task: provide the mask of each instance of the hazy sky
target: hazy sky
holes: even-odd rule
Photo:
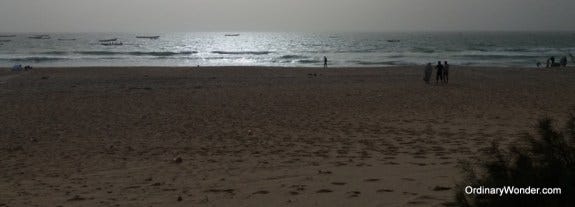
[[[575,0],[0,0],[0,32],[146,32],[229,31],[389,31],[414,30],[418,31],[441,30],[575,30]]]

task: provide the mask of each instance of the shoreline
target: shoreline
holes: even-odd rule
[[[137,68],[146,69],[196,69],[194,68],[203,69],[240,69],[244,68],[251,69],[311,69],[330,70],[331,69],[335,70],[356,69],[403,69],[424,68],[426,65],[416,65],[394,66],[336,66],[325,68],[322,66],[313,67],[307,66],[256,66],[244,66],[240,65],[234,66],[200,66],[201,67],[193,66],[67,66],[63,67],[55,66],[38,66],[33,69],[100,69],[104,68],[109,69],[139,69]],[[509,69],[514,70],[518,69],[525,70],[568,70],[575,69],[575,66],[559,67],[546,68],[544,67],[539,68],[535,67],[500,66],[471,66],[449,65],[453,68],[468,70],[469,69],[502,69],[506,70]],[[11,67],[0,67],[0,70],[11,70]]]

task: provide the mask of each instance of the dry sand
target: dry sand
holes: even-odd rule
[[[451,83],[446,86],[426,85],[422,80],[423,68],[344,68],[336,69],[231,67],[227,68],[92,68],[40,69],[15,75],[5,71],[0,72],[0,206],[441,206],[453,200],[454,183],[460,178],[457,161],[478,158],[492,140],[509,141],[530,130],[537,118],[544,116],[562,118],[575,101],[575,69],[557,70],[474,68],[451,67]]]

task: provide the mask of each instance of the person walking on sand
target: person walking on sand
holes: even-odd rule
[[[424,76],[423,80],[428,84],[430,83],[430,79],[432,74],[433,68],[431,63],[427,63],[427,66],[426,64],[424,72]]]
[[[326,56],[324,56],[324,68],[327,68],[328,64],[328,60]]]
[[[568,57],[564,56],[560,59],[560,63],[561,67],[566,67],[567,63],[567,58]]]
[[[438,84],[440,79],[443,83],[443,75],[444,67],[441,62],[442,61],[438,61],[438,63],[436,67],[435,68],[437,69],[436,76],[436,84]]]
[[[444,69],[443,73],[444,71],[443,76],[444,76],[443,79],[445,83],[448,83],[449,79],[448,77],[449,75],[449,68],[450,66],[447,61],[444,61]]]

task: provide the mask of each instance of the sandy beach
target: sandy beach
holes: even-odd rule
[[[481,154],[492,140],[508,142],[531,130],[538,119],[546,116],[562,120],[575,103],[575,69],[474,68],[453,66],[450,72],[450,83],[446,85],[428,85],[423,82],[423,66],[386,68],[336,68],[332,69],[244,67],[156,68],[40,68],[29,72],[13,73],[3,68],[0,74],[0,206],[13,206],[446,206],[453,201],[455,182],[461,178],[457,164],[460,160],[481,159]]]

